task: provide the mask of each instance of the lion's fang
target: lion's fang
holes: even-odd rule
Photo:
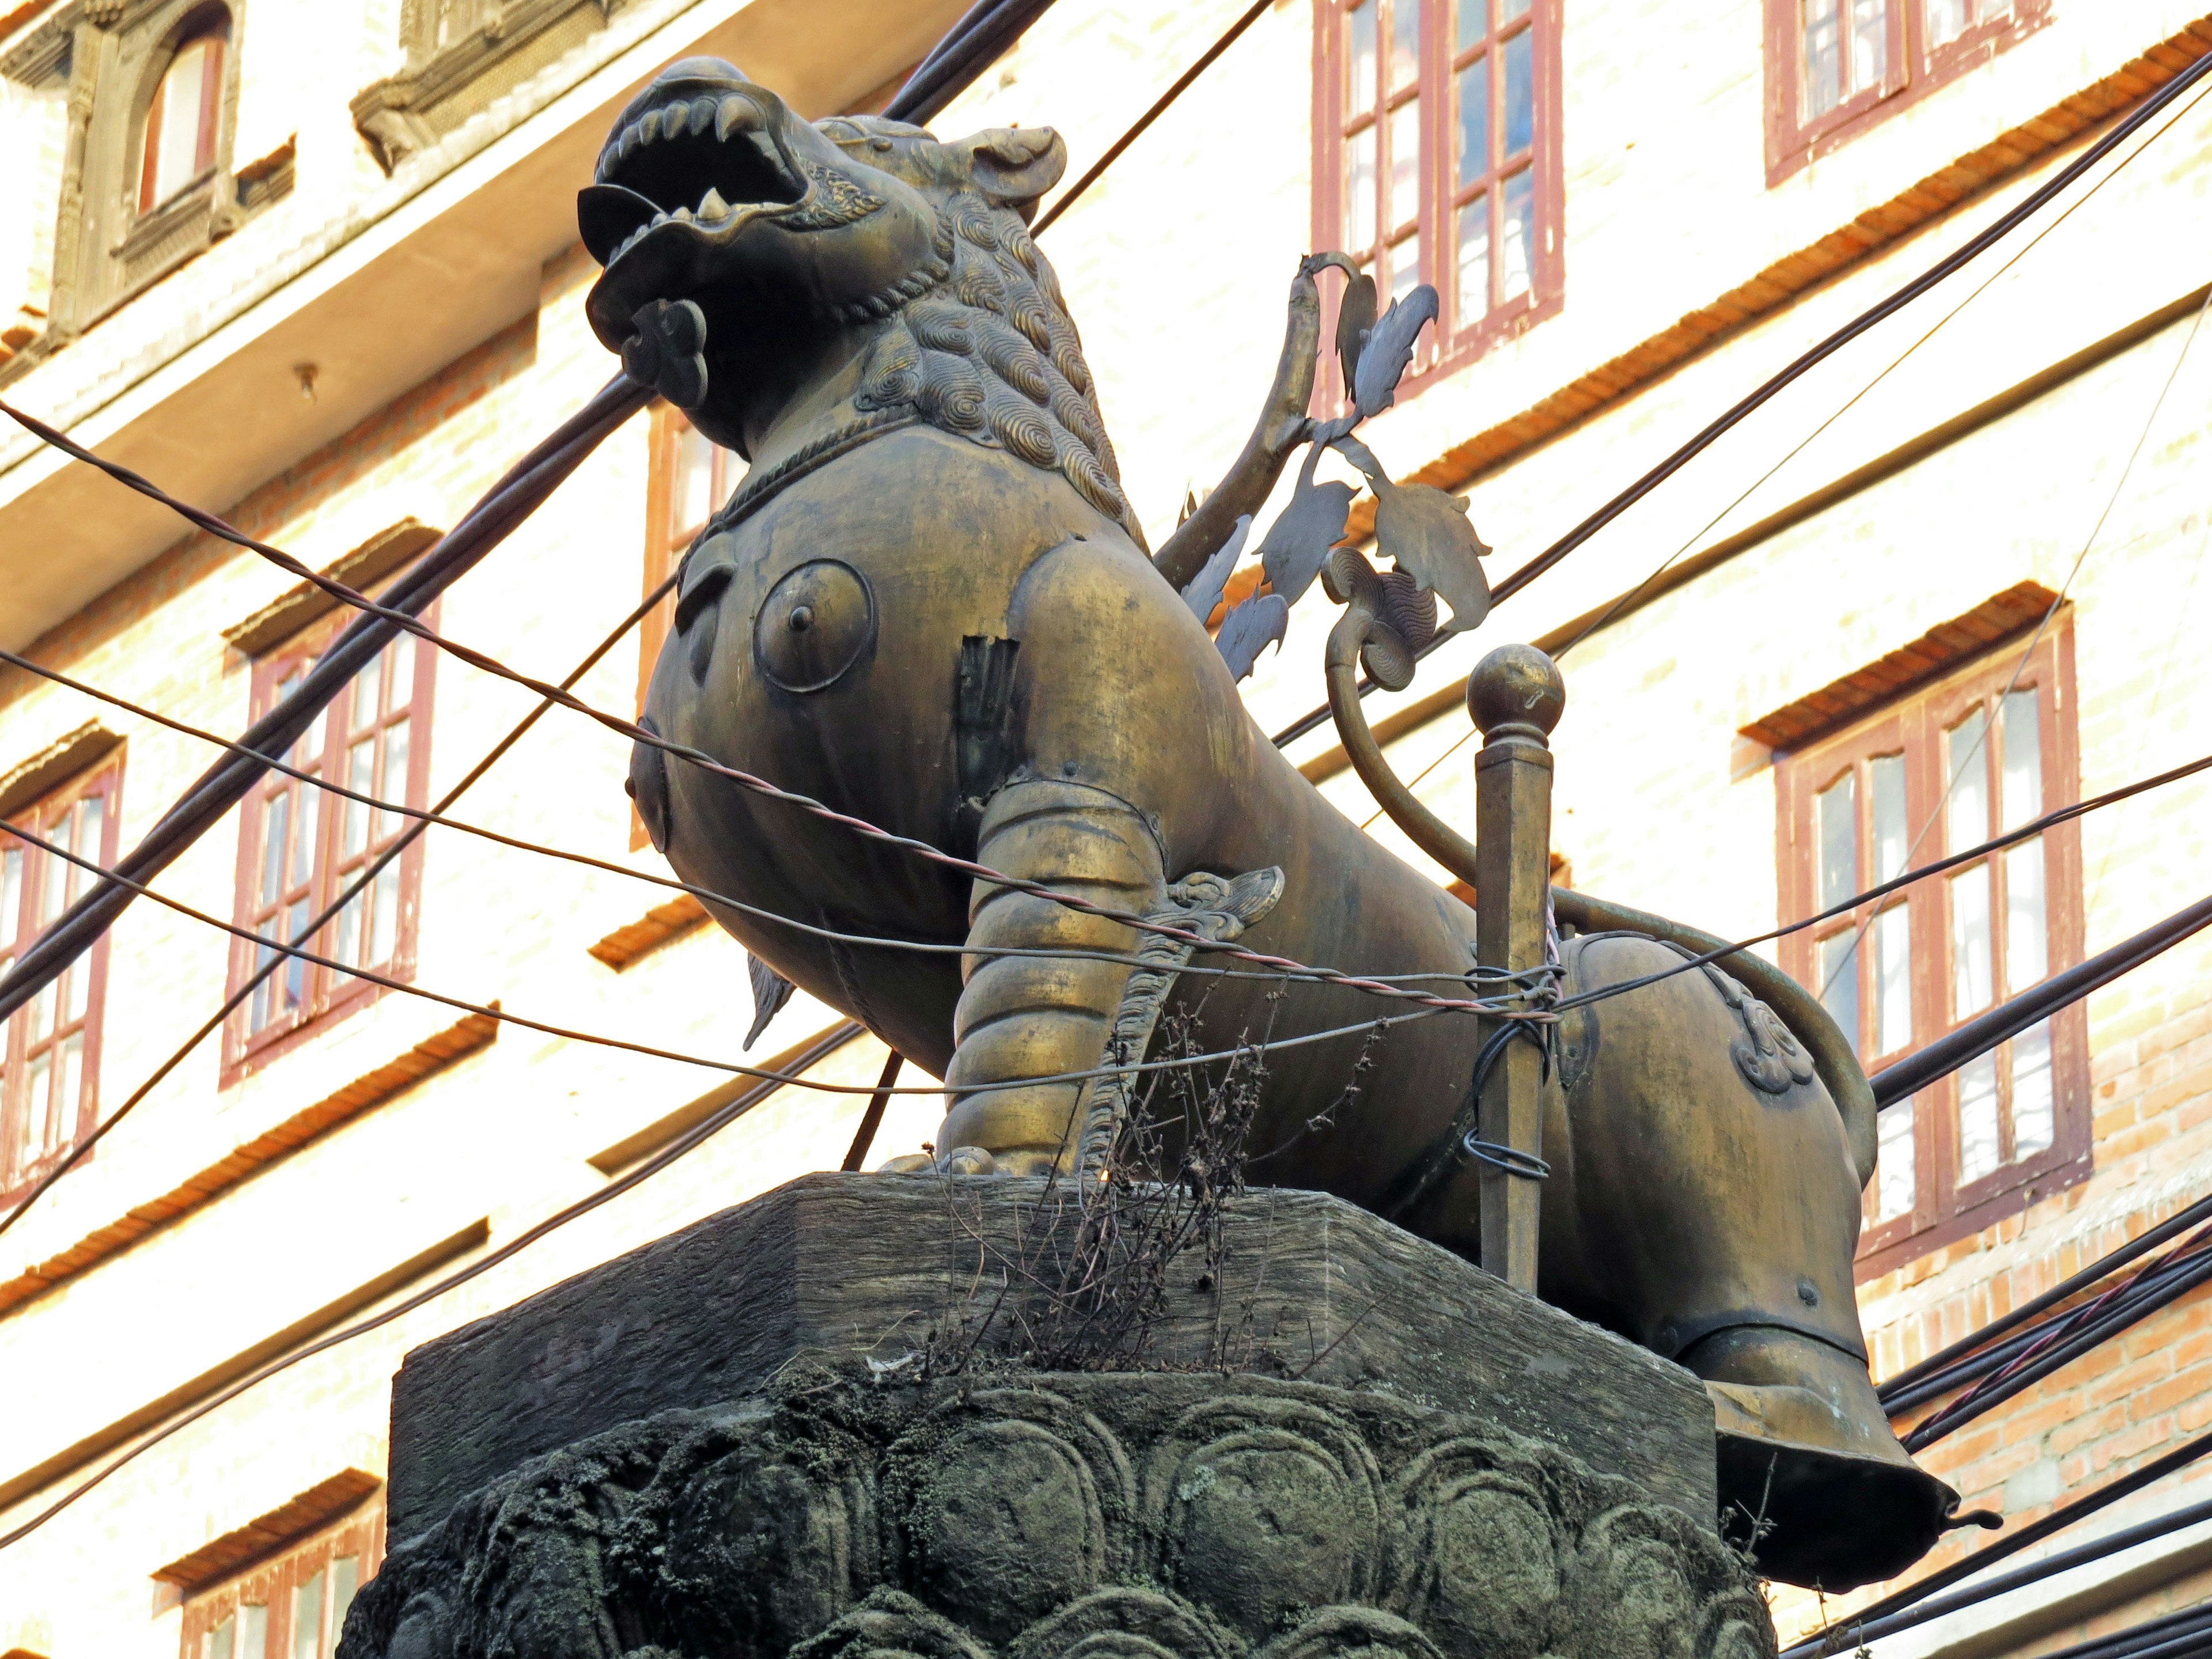
[[[712,219],[718,220],[726,216],[732,210],[720,195],[717,188],[711,186],[699,203],[697,216],[701,220]]]
[[[726,139],[734,127],[750,131],[757,127],[759,120],[758,112],[749,100],[733,95],[723,97],[717,107],[714,129],[718,139]]]

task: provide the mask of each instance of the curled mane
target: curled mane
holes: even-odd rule
[[[1097,409],[1093,383],[1054,274],[1016,212],[991,205],[979,192],[963,190],[938,204],[951,244],[950,276],[905,303],[870,348],[855,404],[865,410],[911,407],[933,426],[1062,474],[1087,502],[1122,525],[1142,548],[1144,538],[1120,485],[1117,463]]]

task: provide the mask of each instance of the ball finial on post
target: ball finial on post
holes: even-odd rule
[[[1565,695],[1563,678],[1551,658],[1534,646],[1516,643],[1502,646],[1486,655],[1472,672],[1468,681],[1467,701],[1472,720],[1488,741],[1522,735],[1544,743],[1563,713]]]

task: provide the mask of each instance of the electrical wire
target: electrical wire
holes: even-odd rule
[[[2207,1431],[2095,1491],[2057,1509],[2050,1514],[1810,1635],[1786,1650],[1779,1659],[1810,1659],[1810,1656],[1833,1651],[1832,1643],[1849,1638],[1862,1626],[1872,1627],[1888,1615],[1918,1604],[2078,1522],[2212,1452],[2212,1431]]]
[[[2212,70],[2212,53],[2193,61],[2057,173],[1960,246],[1811,347],[1678,447],[1675,450],[1492,589],[1492,605],[1510,599],[1572,553],[1741,421],[1821,362],[1942,283],[2031,218]],[[1279,748],[1314,729],[1329,716],[1325,703],[1274,736]],[[1443,635],[1415,653],[1417,659],[1442,646]]]
[[[1071,205],[1077,201],[1183,92],[1233,44],[1277,0],[1257,0],[1101,155],[1100,159],[1046,210],[1033,227],[1033,234],[1042,234]]]
[[[289,957],[279,952],[260,966],[134,1091],[47,1171],[0,1221],[0,1234],[14,1225],[40,1197],[62,1178],[228,1018]],[[554,705],[542,699],[441,797],[433,810],[409,825],[390,847],[369,860],[347,887],[302,928],[291,943],[303,944],[371,884],[377,875],[425,832],[428,823],[465,793],[537,724]],[[561,684],[573,688],[676,586],[677,578],[672,574],[586,656]],[[52,678],[68,679],[6,653],[9,660]],[[105,696],[87,686],[78,687],[88,694]]]
[[[0,1549],[7,1548],[32,1534],[142,1455],[266,1380],[305,1360],[394,1321],[490,1270],[551,1232],[633,1188],[681,1158],[777,1091],[782,1083],[772,1080],[741,1094],[665,1147],[595,1192],[552,1213],[495,1250],[392,1305],[262,1365],[149,1435],[22,1524],[0,1536]],[[795,1069],[813,1066],[855,1036],[855,1023],[831,1030],[793,1062]]]

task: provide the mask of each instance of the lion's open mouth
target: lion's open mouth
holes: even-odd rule
[[[807,183],[776,140],[771,114],[753,99],[737,92],[674,97],[628,122],[609,143],[599,157],[596,184],[580,198],[580,217],[586,245],[603,264],[610,264],[656,228],[681,222],[709,232],[726,228],[738,218],[799,203]]]

